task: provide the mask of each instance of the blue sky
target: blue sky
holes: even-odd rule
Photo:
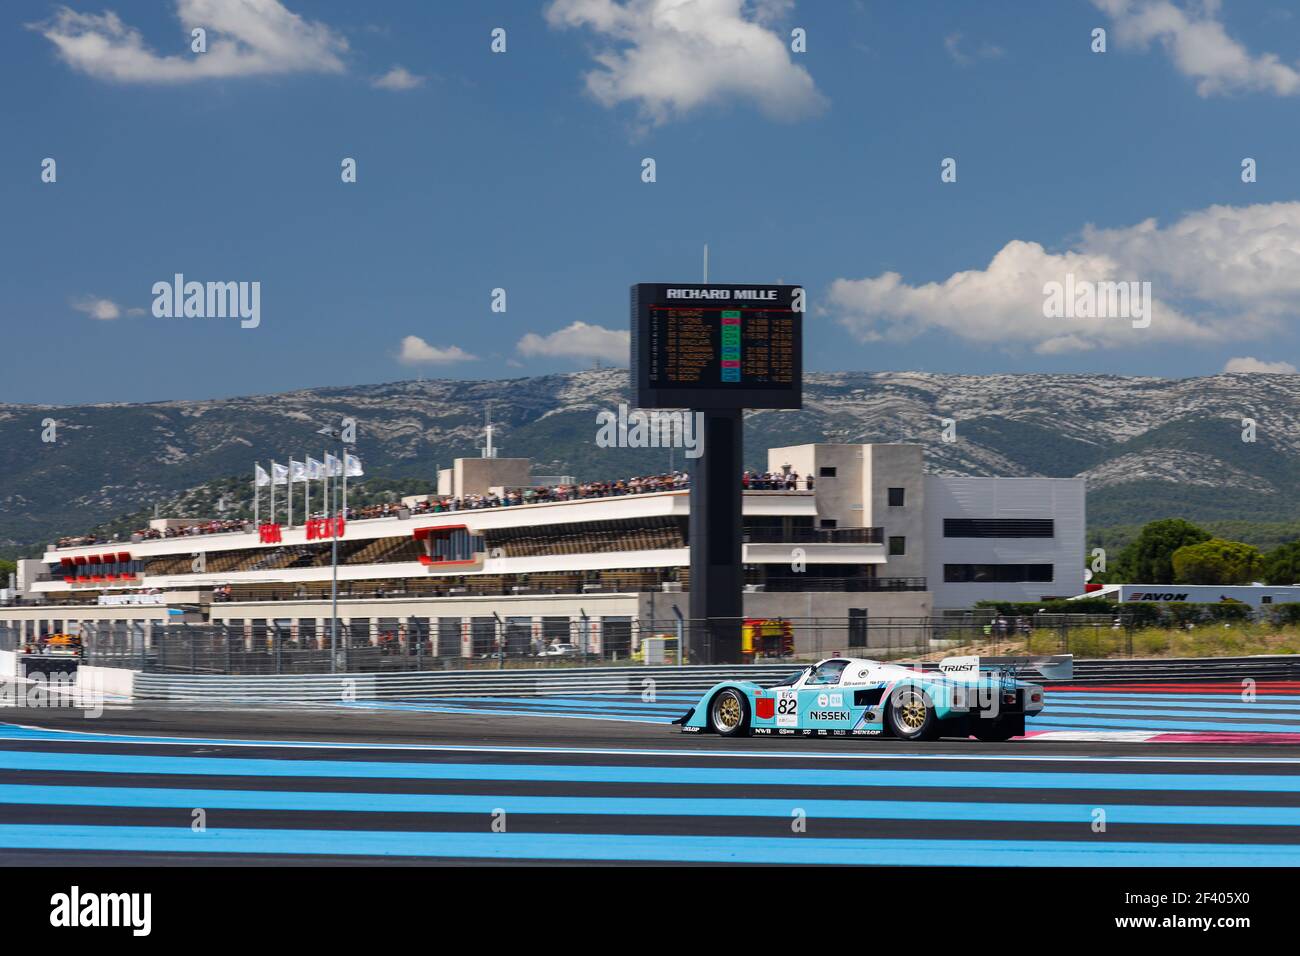
[[[809,289],[805,361],[809,370],[1076,371],[1183,376],[1300,365],[1294,326],[1300,304],[1300,16],[1282,2],[1126,0],[1031,3],[671,0],[564,0],[542,3],[257,0],[19,1],[0,7],[0,247],[1,401],[70,403],[200,398],[414,378],[503,378],[619,363],[631,282],[696,280],[707,241],[714,281],[796,281]],[[1152,282],[1153,321],[1043,317],[1043,282],[1069,272],[1083,279]],[[236,319],[154,317],[152,286],[180,272],[189,280],[261,282],[260,326],[243,330]],[[208,22],[208,53],[190,53],[190,26]],[[341,182],[342,158],[357,159],[358,182]],[[807,52],[789,51],[791,29],[806,29]],[[1107,52],[1090,51],[1093,28],[1107,29]],[[957,182],[940,182],[941,161],[957,160]],[[642,158],[655,158],[657,182],[641,182]],[[506,29],[506,53],[489,50],[494,27]],[[41,182],[43,158],[57,160],[57,182]],[[1257,182],[1241,182],[1244,157],[1257,161]],[[507,312],[491,311],[493,288],[506,289]]]

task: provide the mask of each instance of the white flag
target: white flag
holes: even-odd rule
[[[305,464],[306,479],[311,480],[317,480],[324,477],[324,467],[321,462],[311,457],[307,457]]]
[[[295,461],[291,458],[289,462],[289,480],[292,482],[302,482],[306,481],[308,477],[306,467],[304,463]]]
[[[263,487],[269,485],[271,481],[270,477],[264,469],[259,464],[255,464],[255,487]]]
[[[288,468],[273,461],[272,460],[271,465],[272,480],[275,485],[282,485],[288,483]]]
[[[350,454],[345,452],[346,474],[349,477],[359,477],[364,475],[362,464],[359,458]]]
[[[326,477],[337,477],[342,475],[342,470],[341,463],[338,458],[330,453],[326,453],[324,463]]]

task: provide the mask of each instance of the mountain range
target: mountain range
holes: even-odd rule
[[[489,409],[499,455],[534,458],[536,473],[592,479],[667,470],[671,453],[661,449],[609,449],[596,447],[597,413],[629,401],[628,372],[609,368],[508,380],[480,381],[441,380],[322,388],[226,399],[70,406],[0,404],[0,554],[34,554],[50,541],[168,501],[220,477],[251,476],[254,460],[320,457],[326,448],[316,429],[350,415],[358,421],[357,451],[371,476],[430,479],[456,456],[477,456]],[[808,442],[917,442],[926,446],[928,469],[939,474],[1086,477],[1089,527],[1137,524],[1163,516],[1205,521],[1289,521],[1300,482],[1300,374],[1229,374],[1177,380],[1088,374],[962,375],[916,372],[808,373],[802,411],[754,411],[746,417],[746,462],[752,468],[766,467],[766,448]]]

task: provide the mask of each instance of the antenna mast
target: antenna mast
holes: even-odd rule
[[[491,411],[492,407],[490,401],[485,412],[485,445],[481,450],[481,457],[485,459],[496,458],[496,451],[493,441],[494,426],[492,422]]]

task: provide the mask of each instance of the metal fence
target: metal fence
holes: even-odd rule
[[[621,666],[644,664],[713,664],[723,656],[717,649],[738,640],[744,621],[653,620],[630,617],[506,617],[492,614],[474,617],[408,617],[339,621],[254,619],[222,624],[165,624],[154,622],[83,622],[74,629],[82,636],[86,663],[156,673],[281,675],[326,673]],[[1031,622],[979,613],[960,617],[868,618],[865,614],[846,618],[788,618],[794,641],[793,654],[757,642],[744,660],[751,663],[812,660],[843,655],[884,659],[934,660],[955,654],[1058,653],[1114,634],[1109,616],[1039,616]],[[32,645],[33,637],[0,625],[0,650]]]
[[[1000,615],[993,611],[975,611],[964,614],[926,617],[872,617],[865,613],[843,617],[782,618],[792,625],[794,648],[789,660],[813,660],[839,656],[867,657],[880,660],[920,660],[965,654],[987,655],[1072,653],[1103,647],[1109,652],[1095,656],[1133,656],[1132,625],[1105,614],[1044,614],[1017,617]],[[736,641],[747,619],[689,621],[657,620],[637,622],[641,636],[683,636],[686,648],[695,648],[697,662],[710,663],[718,657],[714,650],[724,641]],[[770,651],[758,645],[749,661],[772,659]]]
[[[673,664],[711,664],[735,658],[718,650],[736,646],[744,620],[649,619],[632,617],[502,616],[491,612],[478,616],[341,619],[333,629],[328,620],[264,618],[218,624],[168,624],[145,621],[51,621],[49,626],[81,634],[87,663],[158,673],[229,674],[318,674],[322,673],[547,668]],[[1018,617],[985,610],[929,617],[870,617],[865,611],[845,617],[787,618],[795,641],[793,652],[784,654],[760,642],[742,659],[748,662],[815,660],[838,655],[889,660],[936,661],[945,656],[1073,653],[1079,659],[1158,657],[1164,648],[1151,645],[1165,631],[1136,632],[1132,620],[1104,614],[1040,614]],[[38,645],[41,636],[33,627],[0,622],[0,651]],[[1135,632],[1142,635],[1135,654]]]
[[[275,675],[463,669],[543,668],[632,663],[634,640],[632,619],[504,618],[492,615],[472,618],[413,618],[331,622],[256,620],[224,624],[147,625],[136,629],[81,627],[85,663],[156,673]]]
[[[790,663],[721,666],[570,668],[546,671],[526,669],[297,675],[136,674],[132,694],[138,698],[190,701],[277,701],[284,702],[358,700],[406,697],[475,696],[532,696],[590,694],[685,694],[702,692],[721,680],[744,679],[770,685],[793,672]],[[1119,684],[1154,681],[1293,679],[1300,675],[1300,659],[1287,656],[1194,660],[1120,660],[1076,662],[1073,684]],[[1031,667],[1021,675],[1031,680],[1042,680]]]

